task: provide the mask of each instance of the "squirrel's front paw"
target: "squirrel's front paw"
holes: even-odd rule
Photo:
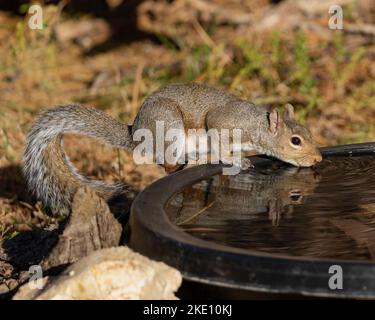
[[[254,166],[251,162],[251,160],[247,158],[242,158],[241,161],[241,166],[240,164],[241,170],[246,170],[250,168],[253,168]]]
[[[250,159],[246,158],[236,158],[232,159],[228,158],[222,158],[221,161],[225,164],[229,164],[239,168],[242,170],[246,170],[254,167]]]

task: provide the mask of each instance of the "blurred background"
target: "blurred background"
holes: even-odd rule
[[[43,30],[31,29],[28,24],[32,15],[28,11],[34,1],[2,0],[0,4],[0,240],[36,226],[42,227],[51,222],[39,203],[34,203],[27,194],[20,170],[20,164],[26,133],[37,114],[48,105],[77,102],[94,106],[127,123],[131,123],[144,98],[162,85],[175,82],[201,81],[222,88],[234,94],[258,103],[280,106],[288,102],[295,106],[299,120],[310,128],[317,142],[322,146],[375,140],[375,1],[371,0],[161,0],[85,0],[39,1],[43,11]],[[130,153],[109,148],[83,137],[69,136],[65,141],[66,150],[75,165],[86,175],[109,181],[125,180],[138,191],[165,174],[157,165],[135,166]],[[328,24],[330,19],[329,9],[332,4],[339,5],[343,11],[343,29],[330,29]]]

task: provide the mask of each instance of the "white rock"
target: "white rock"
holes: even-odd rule
[[[27,283],[16,293],[14,300],[28,299],[34,299],[41,300],[50,299],[79,300],[102,299],[176,299],[174,294],[182,283],[182,277],[179,271],[170,267],[163,263],[154,261],[137,253],[126,247],[116,247],[99,250],[78,261],[65,270],[62,274],[56,277],[49,277],[47,283],[39,294],[34,291],[38,289],[31,290]]]

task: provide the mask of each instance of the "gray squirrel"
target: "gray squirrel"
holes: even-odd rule
[[[133,133],[139,129],[150,129],[154,134],[156,121],[164,121],[165,131],[172,128],[186,131],[190,129],[241,129],[242,134],[241,143],[243,150],[253,150],[260,154],[272,156],[296,166],[309,167],[322,160],[321,154],[313,140],[310,132],[303,126],[297,123],[294,117],[294,111],[292,105],[286,105],[283,117],[278,110],[255,105],[218,89],[196,83],[187,83],[183,84],[172,84],[161,88],[145,99],[132,125],[127,125],[96,109],[75,104],[61,105],[55,106],[42,112],[29,131],[27,138],[23,162],[23,172],[29,188],[34,194],[54,214],[69,215],[72,198],[79,187],[88,186],[107,201],[114,197],[127,192],[127,186],[121,183],[111,184],[89,179],[79,174],[62,149],[62,138],[65,133],[76,133],[97,139],[114,147],[134,150],[136,145],[133,140]],[[164,168],[169,173],[183,168],[184,164],[177,163],[173,164],[165,163]],[[242,167],[249,168],[250,164],[246,158]]]

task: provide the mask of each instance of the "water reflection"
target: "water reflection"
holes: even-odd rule
[[[172,198],[166,208],[171,221],[192,235],[206,240],[241,248],[298,256],[325,257],[344,259],[375,259],[375,156],[363,156],[361,157],[329,157],[313,169],[300,169],[277,162],[268,161],[258,165],[253,169],[235,176],[217,176],[189,187]]]

